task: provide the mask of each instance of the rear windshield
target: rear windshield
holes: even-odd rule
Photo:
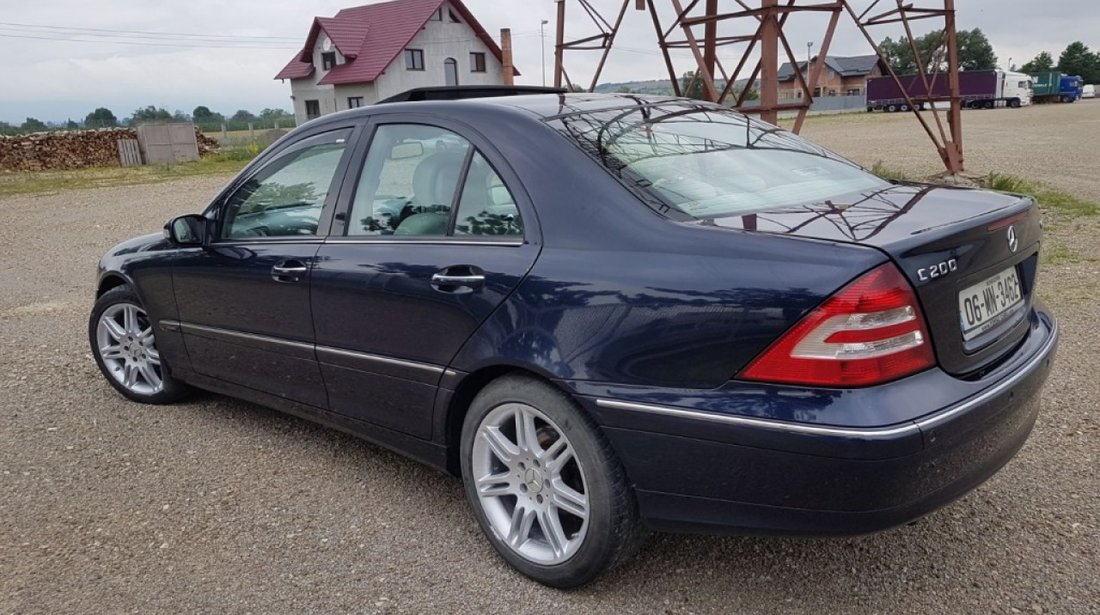
[[[787,206],[828,200],[848,193],[885,188],[890,184],[844,159],[793,134],[725,108],[686,101],[668,101],[662,103],[559,115],[548,122],[589,153],[650,205],[677,218],[705,219],[752,213]]]

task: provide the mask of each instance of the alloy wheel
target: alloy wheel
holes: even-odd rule
[[[481,421],[472,448],[471,468],[479,501],[489,525],[498,539],[513,551],[528,560],[543,565],[557,565],[570,559],[582,545],[588,529],[590,503],[583,469],[572,445],[558,426],[544,414],[530,405],[519,403],[505,403],[495,408]]]
[[[132,303],[117,303],[109,307],[101,314],[96,327],[96,349],[108,373],[128,391],[141,395],[153,395],[162,391],[164,387],[162,362],[156,347],[152,324],[144,310]]]

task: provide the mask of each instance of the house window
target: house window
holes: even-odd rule
[[[450,21],[452,23],[462,23],[453,10],[448,10]]]
[[[407,70],[411,70],[424,71],[424,57],[423,50],[419,49],[406,49],[404,53],[406,66]]]
[[[857,96],[862,94],[862,90],[859,88],[849,88],[846,93],[847,95],[852,96]]]
[[[458,77],[457,62],[454,58],[447,58],[445,61],[445,78],[447,86],[455,86],[459,85]]]
[[[443,17],[442,13],[443,9],[441,6],[433,14],[430,19],[432,21],[442,21]]]
[[[314,119],[320,117],[321,114],[318,100],[305,100],[305,107],[307,119]]]
[[[470,55],[471,72],[486,72],[486,57],[484,52],[472,52]]]
[[[327,71],[330,70],[336,66],[336,56],[335,52],[325,52],[321,54],[323,70]]]
[[[363,96],[357,96],[355,97],[347,97],[348,108],[351,109],[358,108],[363,106]]]

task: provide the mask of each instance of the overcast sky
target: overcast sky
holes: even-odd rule
[[[189,112],[200,103],[227,114],[241,108],[257,111],[265,107],[289,108],[290,86],[272,78],[302,44],[314,15],[331,16],[340,9],[370,0],[314,0],[310,2],[283,2],[267,0],[188,0],[184,2],[144,0],[49,0],[45,2],[3,1],[0,21],[0,120],[20,123],[29,115],[45,121],[82,118],[96,106],[109,106],[120,118],[147,104]],[[1045,49],[1056,57],[1068,42],[1083,40],[1093,51],[1100,47],[1100,0],[958,0],[958,28],[982,27],[991,41],[1002,65],[1021,64]],[[546,18],[546,61],[548,77],[552,69],[554,0],[465,0],[468,7],[495,38],[504,26],[513,30],[517,66],[523,73],[520,83],[541,84],[540,21]],[[648,15],[630,9],[601,82],[659,78],[666,75]],[[808,14],[788,23],[787,32],[793,51],[802,58],[809,40],[819,46],[826,22],[822,16]],[[867,53],[871,50],[845,15],[829,53],[840,56]],[[590,79],[597,52],[569,52],[565,63],[571,77]],[[575,39],[595,32],[577,2],[569,0],[568,36]],[[731,70],[743,47],[724,47],[720,55]],[[875,40],[902,32],[891,25],[875,29]],[[678,58],[678,73],[691,69],[690,55]],[[619,0],[592,0],[612,12]],[[721,0],[722,11],[736,8],[733,0]],[[917,0],[917,6],[936,6],[940,0]],[[89,28],[83,37],[63,28]],[[730,24],[723,33],[747,34]],[[857,11],[872,0],[854,0]],[[204,39],[188,38],[179,34],[202,34]],[[919,33],[931,29],[933,20],[928,20]],[[92,28],[129,33],[92,32]],[[160,38],[142,33],[173,35]],[[121,38],[137,44],[119,44]]]

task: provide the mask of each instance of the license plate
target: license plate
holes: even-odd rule
[[[1012,267],[1004,270],[979,283],[969,287],[960,292],[958,298],[960,323],[964,340],[970,340],[988,331],[1007,320],[1023,302],[1022,291],[1016,268]]]

